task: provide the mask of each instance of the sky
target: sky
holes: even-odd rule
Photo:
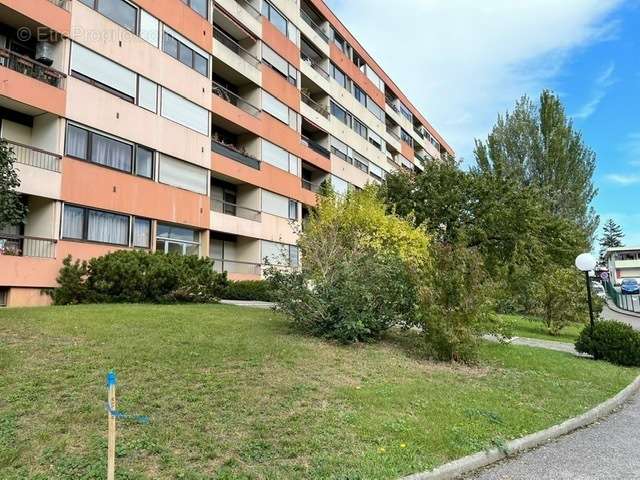
[[[598,166],[593,180],[599,192],[593,204],[603,223],[611,217],[624,228],[626,245],[640,245],[640,0],[410,0],[325,0],[347,27],[468,165],[473,162],[474,138],[486,138],[498,114],[512,108],[515,101],[524,93],[536,99],[543,88],[549,88],[559,94],[576,128],[582,132],[584,140],[596,153]]]

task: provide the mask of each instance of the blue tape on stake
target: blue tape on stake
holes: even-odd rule
[[[148,416],[136,415],[129,415],[123,412],[116,410],[111,409],[109,405],[105,403],[105,407],[109,414],[117,419],[124,420],[135,421],[142,424],[148,424],[150,420]]]
[[[117,378],[116,380],[116,375],[115,371],[111,370],[113,371],[109,371],[107,375],[107,387],[115,386],[116,384]]]

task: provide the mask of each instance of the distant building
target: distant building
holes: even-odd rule
[[[640,278],[640,245],[633,247],[617,247],[607,249],[605,256],[605,261],[611,278],[613,283],[620,283],[621,280],[627,278]]]

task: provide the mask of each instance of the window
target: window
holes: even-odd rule
[[[133,103],[136,97],[137,85],[137,75],[133,72],[83,47],[78,44],[74,43],[72,48],[71,65],[72,75],[97,87],[105,90],[117,95],[126,100]]]
[[[203,75],[208,77],[209,72],[208,59],[208,54],[176,32],[165,26],[163,38],[163,51],[185,65]]]
[[[150,248],[151,232],[151,222],[149,219],[139,218],[135,218],[133,225],[132,244],[134,247],[145,248]]]
[[[366,139],[368,138],[367,135],[367,127],[360,121],[357,118],[353,117],[353,130],[361,136]]]
[[[384,91],[384,83],[381,79],[373,70],[370,66],[366,65],[364,65],[365,73],[366,75],[371,81],[379,90]]]
[[[203,195],[207,195],[207,190],[209,178],[209,171],[203,168],[165,155],[160,155],[158,181],[170,185],[197,193]]]
[[[347,195],[349,188],[349,183],[344,180],[334,175],[331,175],[331,184],[333,189],[337,194],[342,195]]]
[[[158,223],[157,227],[156,242],[156,251],[181,255],[199,255],[200,242],[199,241],[200,235],[198,231],[183,227],[173,225]]]
[[[354,84],[353,94],[357,101],[363,105],[367,106],[367,96],[365,92],[358,86]]]
[[[64,205],[62,234],[63,238],[92,241],[92,242],[113,244],[125,246],[129,245],[129,228],[130,216],[123,215],[68,205]]]
[[[269,3],[265,1],[263,4],[263,14],[284,36],[288,36],[288,32],[287,28],[288,22],[285,16],[281,14],[278,10]]]
[[[290,199],[281,195],[270,192],[266,190],[262,190],[262,196],[261,194],[262,204],[261,210],[265,213],[285,218],[291,218]],[[297,220],[297,215],[293,218]]]
[[[275,265],[294,267],[299,266],[299,251],[297,246],[267,241],[263,240],[261,243],[262,249],[262,258],[263,262]]]
[[[373,145],[380,150],[384,149],[383,148],[384,142],[380,136],[375,133],[371,130],[368,131],[369,142]]]
[[[139,77],[138,94],[138,100],[137,104],[142,107],[154,113],[157,113],[157,97],[158,85],[155,83],[143,77]]]
[[[334,41],[335,43],[342,51],[347,57],[350,57],[350,46],[342,36],[334,30],[333,33]]]
[[[333,153],[344,161],[348,161],[349,156],[348,152],[350,148],[345,144],[336,138],[335,137],[331,137],[330,141],[332,154]]]
[[[136,150],[136,167],[135,171],[136,175],[148,178],[153,178],[153,171],[154,155],[153,151],[143,147],[138,146]]]
[[[289,111],[288,106],[278,100],[266,91],[263,91],[263,110],[270,114],[279,120],[286,124],[290,124]]]
[[[400,112],[409,122],[413,122],[413,116],[410,110],[406,107],[400,102],[398,102]]]
[[[295,172],[290,172],[296,174],[297,172],[297,157],[291,155],[284,149],[265,140],[262,140],[262,161],[263,161],[286,171],[291,171],[293,162],[295,166]],[[293,157],[296,161],[292,162],[290,157]]]
[[[162,90],[162,100],[161,115],[175,122],[199,132],[205,135],[209,136],[209,116],[207,110],[193,103],[163,87]]]
[[[351,116],[347,111],[336,103],[331,100],[331,114],[343,123],[348,126],[350,126],[350,122]]]
[[[262,60],[285,78],[290,83],[297,86],[299,72],[283,58],[266,45],[267,44],[262,43]]]
[[[139,33],[140,37],[157,48],[159,47],[160,37],[160,24],[158,20],[154,17],[142,9],[140,12],[140,31]]]
[[[348,89],[348,80],[346,75],[337,67],[332,62],[331,66],[331,70],[332,76],[336,81],[339,85],[346,89]]]
[[[384,177],[384,172],[382,168],[377,165],[373,163],[369,163],[369,171],[370,175],[378,180],[382,180]]]
[[[73,125],[68,125],[67,132],[66,155],[84,160],[88,160],[89,132],[83,129],[81,129]]]
[[[401,139],[406,143],[411,146],[413,146],[413,140],[411,136],[403,129],[401,129]]]
[[[369,162],[365,157],[361,155],[356,152],[353,152],[353,157],[354,161],[353,164],[359,169],[367,173],[369,172]]]
[[[289,202],[289,219],[293,220],[297,220],[298,218],[298,202],[294,200],[290,199]]]
[[[79,0],[84,4],[97,11],[117,23],[131,32],[136,33],[137,19],[137,8],[123,0]]]
[[[132,145],[121,142],[95,133],[91,133],[90,154],[90,161],[99,164],[112,168],[128,172],[132,172],[132,167],[133,149]]]
[[[367,107],[370,112],[383,123],[385,120],[385,111],[380,107],[369,97],[367,101]]]
[[[208,0],[182,0],[185,4],[189,6],[200,15],[206,19],[208,16],[208,10],[207,6]]]

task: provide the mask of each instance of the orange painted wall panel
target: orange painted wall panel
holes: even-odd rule
[[[52,300],[50,296],[45,293],[39,288],[11,288],[9,294],[8,303],[7,307],[35,307],[48,306],[52,304]]]
[[[400,141],[401,149],[401,154],[406,158],[409,160],[413,161],[414,159],[414,149],[404,141]]]
[[[65,202],[146,217],[163,221],[208,229],[210,207],[208,197],[121,172],[65,157],[63,161],[62,198]]]
[[[267,115],[261,112],[256,117],[224,100],[216,95],[214,95],[212,102],[212,111],[216,114],[221,116],[237,125],[241,126],[249,131],[257,134],[261,131],[262,127],[261,119]]]
[[[36,107],[59,116],[65,116],[66,92],[61,89],[1,66],[0,67],[0,95],[8,97],[21,103]]]
[[[188,6],[180,0],[135,0],[138,5],[187,38],[208,52],[212,52],[212,38],[213,28],[211,24]]]
[[[273,50],[289,62],[293,66],[298,69],[300,68],[300,52],[298,47],[278,30],[273,24],[263,17],[262,24],[262,41],[268,45]]]
[[[300,147],[300,134],[282,122],[268,114],[264,113],[262,120],[262,137],[273,143],[278,145],[292,153],[294,153],[298,151]]]
[[[331,172],[331,160],[319,154],[310,148],[305,145],[300,144],[298,149],[294,153],[301,158],[307,162],[323,170],[328,173]]]
[[[0,255],[0,286],[8,286],[35,287],[42,288],[55,286],[55,280],[60,267],[62,260],[54,259],[26,257],[4,255]]]
[[[66,10],[55,5],[50,0],[0,0],[0,4],[20,13],[25,16],[34,20],[39,23],[48,27],[55,31],[66,35],[70,32],[71,14]]]
[[[268,66],[263,64],[262,67],[262,85],[263,89],[270,93],[279,100],[284,103],[297,112],[300,112],[300,101],[301,97],[298,88],[290,83],[281,75]]]

